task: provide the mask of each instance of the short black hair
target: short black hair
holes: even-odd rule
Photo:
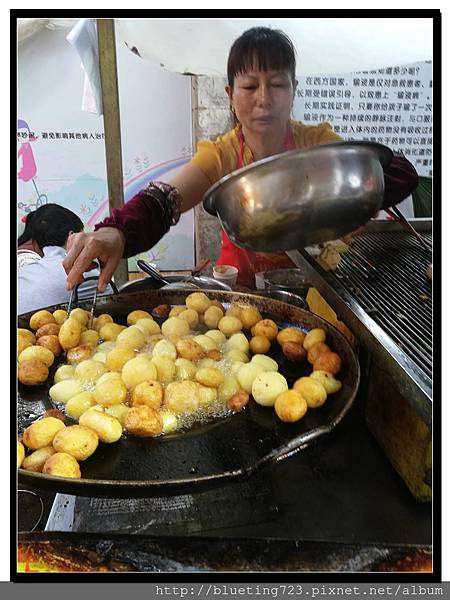
[[[293,82],[295,78],[296,62],[294,45],[288,36],[283,31],[264,27],[254,27],[244,32],[240,37],[236,39],[231,48],[229,54],[227,68],[228,84],[233,87],[235,75],[250,71],[253,67],[264,71],[273,70],[288,71]]]
[[[75,213],[68,209],[57,204],[50,203],[40,207],[35,211],[28,213],[24,231],[18,239],[19,246],[31,239],[35,241],[41,249],[47,246],[64,246],[70,231],[77,232],[83,231],[84,226],[82,221]]]

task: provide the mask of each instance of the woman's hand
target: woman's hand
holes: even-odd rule
[[[68,275],[67,282],[67,289],[71,289],[78,283],[83,282],[83,273],[90,270],[96,266],[92,264],[93,259],[98,259],[101,266],[101,271],[98,283],[98,288],[99,292],[103,292],[115,271],[123,255],[125,244],[125,236],[119,229],[112,227],[103,227],[96,232],[87,234],[82,232],[70,235],[67,241],[67,254],[63,262],[63,267]]]

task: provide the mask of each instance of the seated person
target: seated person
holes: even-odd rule
[[[56,304],[69,302],[71,291],[66,289],[66,281],[67,277],[62,264],[66,251],[67,240],[71,234],[83,231],[84,226],[80,218],[73,212],[57,204],[46,204],[27,215],[25,230],[18,240],[18,314],[20,314]],[[79,288],[79,299],[84,299],[92,296],[97,285],[97,281],[88,281]],[[85,273],[85,277],[99,275],[98,268]]]

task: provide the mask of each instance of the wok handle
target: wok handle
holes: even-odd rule
[[[204,197],[203,202],[203,207],[205,211],[212,215],[212,216],[217,217],[217,213],[215,207],[214,196],[209,195]]]

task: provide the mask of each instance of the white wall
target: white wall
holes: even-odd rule
[[[20,45],[18,65],[18,118],[26,122],[37,139],[28,143],[25,127],[18,130],[18,148],[33,155],[36,171],[32,178],[33,164],[25,158],[25,172],[18,178],[18,228],[20,229],[22,216],[41,202],[56,202],[76,212],[89,229],[108,214],[103,118],[81,111],[84,76],[77,53],[65,39],[68,30],[51,31],[44,29]],[[151,179],[169,180],[180,166],[189,160],[192,150],[190,77],[174,74],[149,64],[133,54],[123,44],[117,46],[122,138],[122,152],[125,201],[129,199]],[[193,210],[183,216],[178,226],[174,228],[145,256],[164,269],[187,269],[194,265],[194,225]],[[23,161],[21,156],[18,161],[18,173],[22,169]]]

